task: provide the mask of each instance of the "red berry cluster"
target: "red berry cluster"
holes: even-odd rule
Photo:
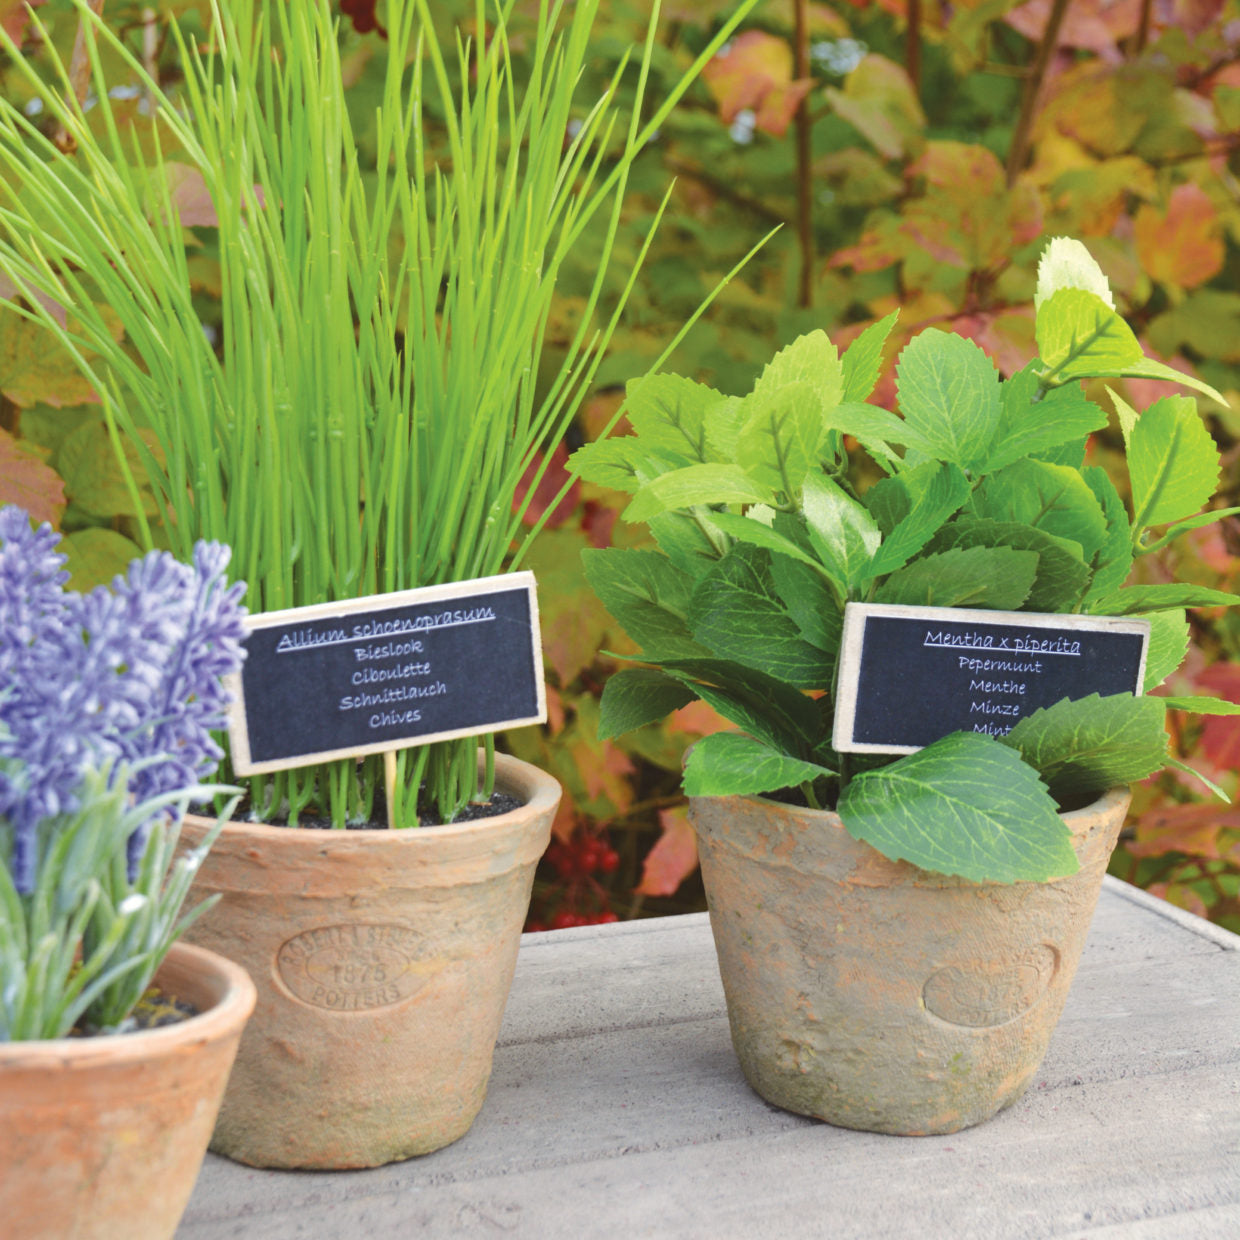
[[[377,0],[340,0],[340,7],[342,14],[350,19],[356,31],[360,33],[378,32],[382,37],[386,37],[386,31],[378,21],[375,11]]]
[[[554,839],[543,858],[556,877],[555,889],[562,894],[554,913],[546,920],[531,918],[525,926],[528,931],[555,929],[616,922],[619,916],[607,907],[607,893],[595,876],[614,874],[620,863],[619,855],[602,836],[578,829],[568,841]]]

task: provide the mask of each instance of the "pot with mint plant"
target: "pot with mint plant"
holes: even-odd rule
[[[173,99],[105,23],[76,0],[95,89],[90,110],[79,104],[67,69],[50,86],[5,42],[25,89],[76,148],[69,156],[52,147],[26,108],[0,104],[0,164],[16,188],[0,212],[0,271],[16,291],[9,302],[64,344],[100,394],[108,433],[136,457],[134,520],[146,523],[136,490],[148,487],[159,519],[141,533],[184,555],[199,536],[229,542],[252,616],[335,604],[493,577],[518,568],[530,538],[522,519],[552,451],[588,391],[629,293],[644,246],[619,271],[617,235],[632,164],[695,76],[753,5],[742,0],[690,66],[652,98],[657,4],[642,45],[595,100],[580,97],[597,0],[546,6],[511,40],[512,2],[478,5],[476,35],[458,40],[450,18],[424,0],[395,0],[386,7],[385,74],[370,136],[361,131],[365,108],[346,91],[337,19],[328,1],[213,0],[210,38],[190,44],[173,28],[182,76]],[[487,734],[403,749],[389,765],[378,754],[260,772],[243,780],[247,798],[194,883],[223,897],[192,935],[247,965],[260,993],[213,1140],[213,1149],[256,1166],[361,1167],[431,1151],[463,1135],[481,1105],[537,861],[546,846],[560,789],[551,777],[500,754]],[[187,241],[218,255],[222,313],[217,340],[203,333],[177,190],[197,178],[210,206]],[[130,140],[116,74],[150,104],[159,145]],[[556,289],[571,271],[578,314],[566,347],[546,348]],[[518,802],[515,810],[462,822],[489,809],[495,792]],[[195,843],[209,822],[189,820],[185,835]]]
[[[217,790],[206,784],[221,754],[209,732],[222,722],[226,695],[220,680],[242,660],[240,586],[224,582],[227,548],[200,543],[191,566],[160,552],[134,562],[126,575],[85,595],[66,590],[58,535],[45,525],[33,528],[24,510],[0,507],[0,1033],[0,1217],[6,1235],[32,1240],[126,1236],[170,1240],[192,1191],[256,990],[247,975],[232,961],[177,941],[205,907],[181,908],[208,844],[176,857],[179,826],[187,804]]]
[[[584,446],[570,463],[580,476],[633,494],[625,518],[648,523],[655,548],[586,551],[585,572],[595,590],[643,651],[605,686],[599,731],[609,737],[649,723],[699,697],[737,727],[705,737],[688,752],[684,772],[735,1048],[748,1082],[771,1103],[842,1126],[902,1134],[946,1133],[982,1121],[1019,1098],[1039,1066],[1063,1006],[1129,799],[1127,786],[1168,764],[1165,709],[1234,714],[1240,707],[1211,699],[1146,696],[1178,667],[1188,648],[1187,607],[1236,603],[1232,595],[1196,584],[1125,585],[1136,558],[1230,511],[1202,511],[1217,487],[1219,455],[1192,398],[1169,394],[1139,414],[1110,390],[1129,465],[1130,511],[1105,470],[1085,463],[1087,441],[1110,417],[1082,391],[1082,379],[1134,376],[1178,381],[1220,399],[1207,385],[1148,358],[1114,307],[1106,280],[1082,244],[1061,237],[1048,244],[1037,274],[1035,359],[1005,381],[974,342],[933,328],[914,336],[897,359],[898,413],[868,404],[894,315],[866,329],[841,357],[822,331],[804,336],[777,354],[746,397],[728,397],[681,376],[656,376],[631,385],[625,406],[634,434]],[[1018,675],[982,668],[965,681],[999,713],[892,752],[837,741],[837,699],[857,689],[845,634],[864,603],[873,611],[966,618],[1107,628],[1117,616],[1149,625],[1142,673],[1127,692],[1090,693],[1088,682],[1031,712],[1018,707],[1043,666],[1026,658]],[[956,651],[956,660],[984,662],[977,651]],[[906,697],[907,712],[935,707]]]

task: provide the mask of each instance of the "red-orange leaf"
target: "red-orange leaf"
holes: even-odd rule
[[[1218,211],[1210,197],[1196,184],[1187,182],[1174,188],[1165,212],[1147,203],[1138,208],[1134,223],[1136,251],[1141,264],[1152,279],[1181,288],[1193,288],[1210,280],[1222,270],[1224,259],[1222,224]]]
[[[1240,770],[1240,716],[1208,716],[1203,727],[1201,745],[1203,754],[1216,768],[1226,771]],[[1196,680],[1197,686],[1206,692],[1233,702],[1240,702],[1240,667],[1227,663],[1216,663],[1204,671]]]
[[[813,86],[808,79],[793,80],[793,54],[790,46],[785,40],[761,31],[749,30],[734,39],[726,52],[716,56],[704,69],[702,76],[719,106],[721,120],[730,124],[742,110],[754,110],[756,127],[779,137],[784,133],[801,101]]]
[[[0,505],[15,504],[24,509],[35,520],[57,526],[66,506],[66,498],[62,479],[42,461],[36,451],[29,445],[0,428]]]
[[[659,811],[662,835],[645,858],[641,883],[634,889],[637,894],[652,896],[672,896],[680,885],[697,867],[696,839],[684,808]]]

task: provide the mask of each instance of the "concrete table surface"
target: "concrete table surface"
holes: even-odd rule
[[[664,1238],[674,1240],[795,1240],[800,1237],[1025,1240],[1059,1237],[1117,1240],[1236,1240],[1240,1235],[1240,938],[1108,878],[1068,1004],[1041,1069],[1025,1098],[986,1124],[946,1137],[902,1138],[848,1131],[779,1111],[749,1089],[734,1058],[706,914],[525,936],[483,1111],[466,1137],[436,1154],[366,1172],[261,1172],[209,1154],[176,1240],[386,1240],[390,1237]]]

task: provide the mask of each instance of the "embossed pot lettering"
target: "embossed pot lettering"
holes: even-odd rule
[[[413,968],[419,954],[420,936],[415,930],[397,925],[335,925],[306,931],[285,941],[277,953],[276,967],[280,979],[293,996],[311,1005],[331,1011],[359,1011],[390,1006],[414,995],[428,979]]]
[[[1036,1005],[1048,988],[1058,966],[1058,954],[1051,946],[1042,944],[1028,950],[1011,962],[971,961],[945,967],[933,974],[925,984],[923,995],[926,1008],[937,1017],[954,1025],[977,1028],[994,1027],[1015,1019]]]

